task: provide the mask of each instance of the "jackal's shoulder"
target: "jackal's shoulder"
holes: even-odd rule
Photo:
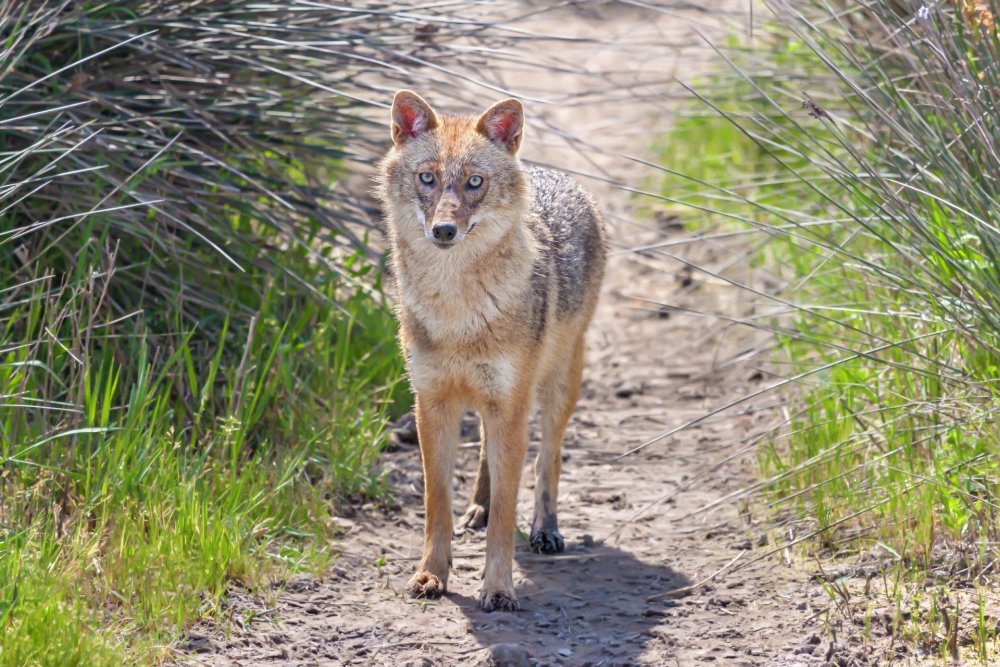
[[[596,212],[596,207],[590,194],[575,179],[560,171],[533,165],[524,165],[524,169],[532,186],[534,197],[534,210],[543,217],[552,220],[569,220],[587,216],[592,212]]]
[[[534,166],[526,166],[525,170],[532,187],[533,195],[531,228],[558,279],[558,313],[562,315],[580,309],[598,288],[602,278],[607,251],[606,234],[600,213],[592,197],[576,180],[561,172]]]

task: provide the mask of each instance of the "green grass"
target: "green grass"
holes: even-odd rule
[[[304,300],[289,308],[287,291],[273,285],[263,296],[249,340],[229,341],[226,323],[216,349],[199,351],[183,341],[171,359],[155,360],[159,349],[150,338],[136,337],[125,359],[96,347],[84,370],[71,375],[63,367],[77,362],[54,341],[43,354],[23,347],[0,357],[0,392],[10,399],[48,393],[37,385],[73,375],[82,396],[54,426],[21,406],[0,407],[0,493],[3,499],[0,518],[0,665],[120,665],[161,658],[166,645],[194,619],[215,615],[232,579],[256,586],[291,570],[322,568],[330,557],[329,542],[335,533],[332,520],[338,501],[351,493],[375,497],[385,490],[373,466],[382,442],[382,428],[401,389],[401,362],[395,346],[391,315],[361,291],[339,301],[342,311]],[[48,302],[39,296],[15,316],[33,323],[39,334],[47,327],[59,337]],[[199,410],[191,414],[178,394],[198,397]],[[226,348],[244,346],[244,355],[228,357]],[[9,349],[13,341],[0,339],[0,348]],[[209,366],[199,366],[211,351]],[[120,381],[134,372],[134,382]]]
[[[279,5],[248,14],[245,2],[70,3],[43,0],[0,4],[0,373],[0,666],[149,664],[169,659],[171,645],[197,619],[221,617],[225,594],[234,580],[257,590],[295,570],[322,570],[330,561],[337,505],[352,497],[381,498],[387,490],[375,467],[386,421],[407,407],[408,397],[392,314],[383,293],[380,255],[369,247],[355,201],[334,186],[350,151],[343,141],[351,122],[342,97],[325,92],[355,73],[350,67],[318,67],[323,56],[303,60],[317,34],[331,39],[346,10],[315,10],[294,19]],[[389,29],[387,17],[373,17],[368,27]],[[272,45],[262,60],[251,57],[263,41]]]
[[[696,208],[692,228],[745,234],[751,262],[778,277],[781,286],[758,300],[758,313],[773,312],[750,323],[774,332],[781,347],[774,360],[778,374],[797,379],[789,395],[791,419],[758,454],[777,517],[793,526],[807,518],[813,528],[795,539],[815,555],[886,557],[905,572],[922,610],[909,637],[944,655],[954,648],[926,629],[943,618],[933,600],[955,588],[988,590],[998,539],[1000,492],[998,400],[1000,289],[996,267],[1000,246],[998,124],[989,122],[1000,99],[1000,63],[995,36],[946,4],[919,18],[888,2],[878,2],[831,17],[826,4],[776,5],[778,22],[749,49],[727,48],[732,74],[719,74],[699,86],[706,104],[694,106],[664,141],[663,165],[685,176],[665,176],[663,195]],[[980,621],[972,652],[985,661],[994,653],[997,627]]]

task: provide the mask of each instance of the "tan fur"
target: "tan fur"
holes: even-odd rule
[[[538,278],[538,267],[546,267],[545,231],[532,209],[532,186],[515,155],[521,140],[521,104],[515,100],[502,101],[477,118],[439,116],[415,94],[403,91],[394,99],[392,136],[396,144],[381,164],[378,191],[385,205],[397,291],[401,341],[416,396],[416,418],[425,476],[425,536],[423,556],[409,585],[412,595],[432,597],[445,593],[451,560],[452,513],[451,482],[463,409],[474,408],[482,418],[481,470],[465,524],[475,527],[488,522],[485,572],[480,602],[485,609],[517,609],[511,572],[514,549],[516,499],[528,441],[528,422],[535,400],[541,406],[543,439],[536,463],[536,504],[531,541],[545,551],[562,549],[556,518],[561,439],[577,398],[583,365],[584,334],[596,304],[604,258],[604,235],[597,216],[597,250],[582,306],[558,309],[559,274],[554,270]],[[458,232],[454,245],[443,249],[435,244],[431,231],[437,224],[454,224]],[[474,175],[483,178],[483,186],[472,190],[469,179]],[[434,185],[421,182],[419,173],[434,173]],[[595,212],[590,198],[580,204]]]

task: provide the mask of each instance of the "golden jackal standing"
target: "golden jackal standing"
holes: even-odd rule
[[[523,131],[523,106],[514,98],[499,102],[477,118],[438,116],[422,98],[405,90],[394,96],[391,118],[394,146],[381,164],[378,187],[386,212],[397,291],[401,341],[416,397],[415,410],[425,478],[425,536],[423,556],[408,586],[412,595],[433,598],[445,593],[450,566],[453,525],[451,482],[463,410],[477,409],[483,422],[480,467],[472,502],[462,521],[466,527],[487,527],[486,561],[480,603],[485,610],[517,610],[512,579],[517,494],[528,441],[528,420],[535,399],[541,407],[542,442],[536,462],[535,508],[529,543],[536,552],[561,552],[564,543],[557,527],[556,508],[562,437],[578,396],[584,355],[584,335],[596,304],[606,259],[606,239],[601,218],[591,197],[574,181],[558,172],[522,166],[516,156]]]

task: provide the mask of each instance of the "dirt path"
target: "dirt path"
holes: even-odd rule
[[[515,587],[525,610],[515,614],[481,612],[476,606],[485,540],[484,532],[456,537],[450,595],[439,601],[413,601],[402,590],[420,554],[422,512],[419,450],[405,446],[383,457],[399,506],[390,512],[364,506],[342,520],[345,531],[337,546],[343,553],[327,577],[292,580],[271,609],[251,597],[232,597],[240,618],[257,617],[229,636],[213,635],[191,643],[190,662],[217,665],[454,665],[497,664],[582,665],[809,665],[826,663],[828,642],[814,635],[817,614],[828,607],[825,597],[804,573],[771,556],[704,585],[697,585],[738,558],[741,567],[769,548],[758,541],[761,530],[731,504],[707,515],[695,512],[753,480],[748,461],[733,456],[778,416],[766,407],[708,420],[618,462],[615,458],[629,448],[758,388],[761,376],[739,356],[754,342],[710,319],[638,308],[637,295],[701,311],[716,311],[735,296],[677,264],[619,252],[612,258],[602,301],[591,331],[589,357],[581,401],[567,434],[559,505],[566,552],[557,556],[531,555],[522,540],[516,555]],[[587,45],[560,44],[557,57],[577,68],[611,70],[599,102],[566,106],[528,105],[533,121],[526,136],[525,157],[589,173],[601,173],[639,185],[652,176],[607,152],[648,156],[650,145],[671,121],[671,100],[683,94],[671,78],[690,80],[705,57],[698,49],[678,46],[698,43],[687,21],[709,32],[727,5],[711,2],[700,6],[658,3],[664,11],[569,6],[539,15],[522,27],[570,35],[625,40],[637,45],[625,63],[619,51]],[[686,233],[673,219],[635,213],[636,203],[624,192],[592,180],[589,184],[608,213],[614,241],[621,247]],[[593,82],[571,74],[518,82],[518,71],[501,71],[497,81],[549,100]],[[474,478],[477,448],[473,442],[462,449],[456,481],[457,512],[462,512]],[[709,266],[727,260],[722,249],[687,247],[685,251]],[[520,528],[527,530],[532,494],[522,487],[519,504]],[[691,592],[657,600],[648,597],[688,587]],[[581,144],[604,149],[580,154]],[[525,486],[531,487],[530,465],[526,465]]]

